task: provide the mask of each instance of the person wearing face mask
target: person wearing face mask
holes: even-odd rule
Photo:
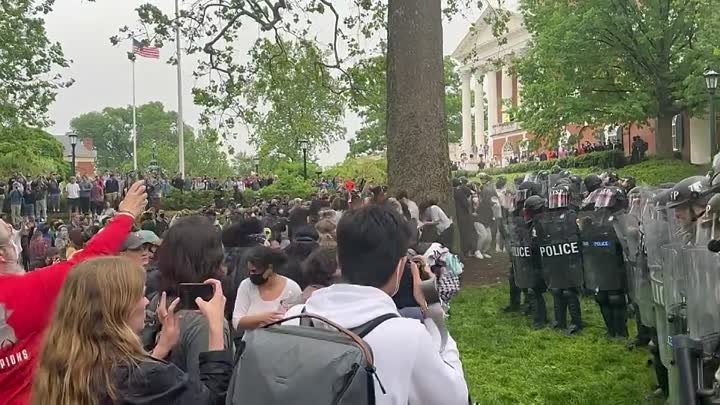
[[[429,330],[429,319],[424,326],[419,320],[400,317],[398,310],[392,298],[398,291],[405,266],[411,235],[410,227],[401,215],[389,207],[373,204],[362,208],[346,212],[340,220],[337,230],[337,259],[344,283],[332,285],[315,291],[309,298],[304,307],[305,312],[321,316],[348,329],[356,328],[384,315],[391,314],[396,316],[383,322],[362,338],[372,350],[377,374],[382,381],[382,390],[379,383],[375,383],[376,403],[383,405],[419,404],[430,405],[464,405],[468,403],[468,392],[457,347],[453,339],[449,336],[444,348]],[[416,263],[411,263],[409,267],[417,269]]]
[[[276,273],[276,270],[286,265],[288,258],[284,252],[265,246],[258,246],[251,249],[248,253],[247,260],[248,278],[242,281],[237,293],[232,319],[232,324],[236,329],[245,331],[255,329],[274,322],[283,319],[289,303],[293,302],[300,296],[302,292],[298,284],[289,278]]]

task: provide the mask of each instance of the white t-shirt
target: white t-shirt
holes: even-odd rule
[[[295,301],[302,293],[298,284],[292,280],[283,276],[277,275],[285,280],[285,285],[281,294],[274,300],[270,301],[266,301],[261,298],[258,287],[251,282],[249,278],[242,281],[238,289],[232,319],[233,328],[237,328],[240,319],[245,316],[280,310],[281,301]]]
[[[435,205],[433,205],[427,208],[430,218],[432,222],[438,222],[436,229],[438,234],[440,234],[446,230],[452,225],[452,221],[444,212],[441,208]]]
[[[406,198],[405,202],[407,206],[410,213],[411,219],[419,220],[419,209],[417,205],[414,201],[407,199]]]
[[[70,183],[66,185],[67,198],[70,199],[75,199],[79,198],[80,187],[78,183]]]

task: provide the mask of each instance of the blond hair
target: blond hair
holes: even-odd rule
[[[106,257],[83,262],[71,270],[60,292],[52,320],[44,339],[37,369],[33,380],[31,403],[35,405],[94,405],[107,394],[114,402],[115,396],[112,379],[113,367],[119,364],[137,364],[146,356],[137,334],[128,324],[129,317],[144,293],[145,273],[142,268],[128,259],[117,257]]]

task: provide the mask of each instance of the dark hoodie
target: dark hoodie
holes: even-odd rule
[[[114,403],[130,405],[150,404],[157,405],[218,405],[225,404],[225,397],[234,365],[232,353],[228,351],[212,351],[199,354],[200,378],[196,380],[173,364],[148,357],[145,361],[140,362],[137,366],[131,365],[116,366],[113,372],[113,383],[115,390],[116,401],[111,401],[107,395],[100,395],[102,399],[99,403],[103,405],[109,405]]]

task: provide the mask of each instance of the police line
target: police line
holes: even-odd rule
[[[577,242],[570,242],[568,243],[563,243],[547,246],[541,246],[539,249],[542,257],[550,257],[568,255],[579,254],[580,250]],[[512,247],[512,255],[516,257],[528,257],[532,256],[531,247],[527,246],[521,247]],[[593,245],[607,247],[609,243],[598,243]]]

